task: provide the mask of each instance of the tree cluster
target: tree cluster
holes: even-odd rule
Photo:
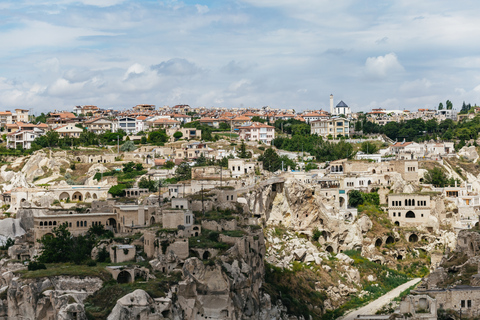
[[[103,225],[92,226],[85,235],[76,236],[72,236],[66,224],[63,224],[52,229],[53,235],[44,235],[39,241],[43,248],[42,254],[38,257],[38,262],[43,263],[57,263],[72,262],[76,264],[80,264],[90,259],[92,249],[99,239],[106,238],[112,238],[114,234],[110,231],[105,229]]]

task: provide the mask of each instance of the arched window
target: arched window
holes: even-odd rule
[[[77,227],[79,227],[79,221],[76,222]]]
[[[43,222],[41,221],[39,225],[42,226],[43,226]]]
[[[407,218],[415,218],[415,215],[413,211],[408,211],[405,216]]]

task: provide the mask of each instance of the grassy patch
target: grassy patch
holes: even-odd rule
[[[91,267],[84,265],[78,265],[67,263],[56,263],[54,264],[46,264],[47,269],[43,269],[39,270],[31,271],[24,270],[16,271],[22,278],[27,279],[31,279],[44,277],[63,276],[97,277],[105,281],[111,279],[111,275],[105,268],[106,264],[98,264],[97,266]]]
[[[207,229],[203,229],[202,234],[197,237],[189,237],[189,248],[199,248],[203,249],[210,248],[218,249],[222,251],[227,250],[231,247],[231,245],[223,242],[219,242],[219,232],[213,231]]]

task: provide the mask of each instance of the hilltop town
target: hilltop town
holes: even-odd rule
[[[120,111],[89,105],[35,114],[25,109],[0,112],[1,143],[0,148],[0,255],[0,319],[336,319],[416,277],[423,281],[378,311],[377,315],[357,315],[356,319],[472,319],[480,315],[480,226],[480,159],[479,155],[480,107],[464,104],[459,112],[448,102],[435,110],[420,109],[416,111],[374,109],[369,112],[355,112],[343,101],[335,103],[331,94],[328,108],[300,112],[270,108],[209,108],[178,105],[173,107],[142,104]]]

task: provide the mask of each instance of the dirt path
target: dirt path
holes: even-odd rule
[[[401,285],[375,300],[371,302],[367,305],[358,309],[351,311],[346,315],[339,319],[343,320],[354,320],[357,315],[371,315],[395,298],[402,292],[407,289],[411,286],[418,283],[422,278],[416,278],[406,283]]]

